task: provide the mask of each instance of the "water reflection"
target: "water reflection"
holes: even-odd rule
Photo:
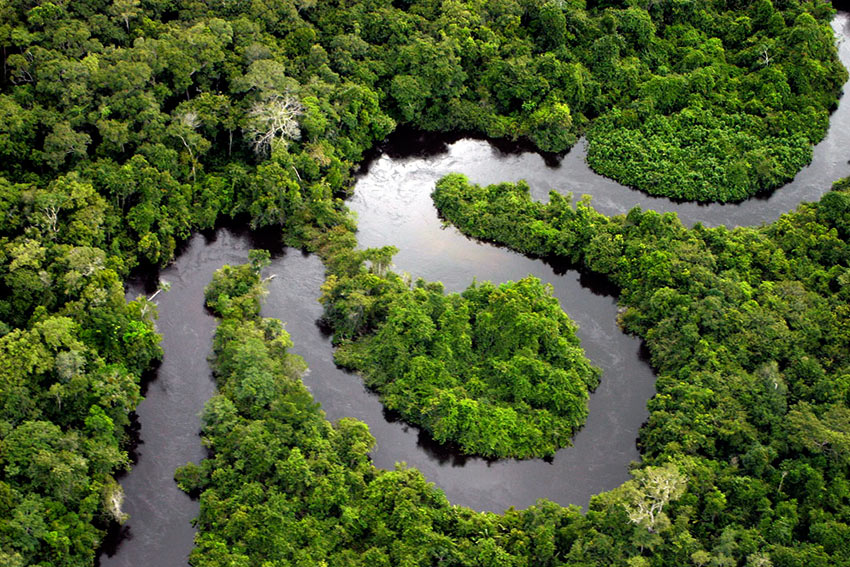
[[[676,212],[685,224],[691,226],[699,222],[706,226],[753,226],[772,221],[805,201],[816,201],[829,190],[833,181],[850,175],[850,107],[843,96],[831,117],[827,136],[814,147],[812,162],[800,171],[793,181],[767,194],[761,194],[744,202],[731,204],[703,204],[651,196],[624,186],[593,171],[586,163],[587,141],[582,139],[570,152],[562,156],[541,156],[523,145],[500,141],[488,141],[455,135],[436,136],[402,130],[390,137],[363,170],[368,177],[381,176],[386,183],[401,184],[412,178],[421,179],[427,176],[433,182],[449,172],[465,173],[474,183],[485,184],[524,180],[528,181],[535,199],[547,201],[550,189],[564,194],[571,193],[577,198],[586,194],[591,196],[593,207],[607,215],[624,214],[635,206],[662,212]],[[850,67],[850,14],[841,11],[831,22],[838,39],[839,57],[845,67]],[[396,177],[387,179],[385,168],[391,168]]]

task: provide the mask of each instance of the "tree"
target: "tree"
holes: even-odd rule
[[[430,92],[416,77],[409,75],[397,75],[392,79],[390,92],[398,107],[404,120],[409,122],[414,120],[420,118],[421,113],[427,105]]]
[[[568,36],[566,19],[564,13],[561,2],[550,0],[540,7],[537,19],[532,21],[530,25],[535,31],[535,39],[544,50],[552,50],[556,49],[564,44]]]
[[[573,123],[569,106],[565,103],[554,100],[547,100],[532,113],[528,121],[528,136],[541,150],[549,152],[560,152],[569,148],[577,140],[572,128]]]
[[[286,76],[284,65],[278,61],[271,59],[260,59],[251,63],[246,74],[235,81],[235,89],[238,92],[247,92],[253,90],[262,94],[280,92],[284,92],[288,89],[294,86],[295,81]]]
[[[87,152],[87,148],[92,139],[87,133],[75,131],[68,122],[60,122],[55,125],[50,133],[46,137],[44,143],[44,153],[45,161],[52,169],[58,169],[65,163],[67,156],[85,156]]]
[[[676,465],[669,462],[662,466],[650,466],[640,469],[633,474],[634,479],[622,486],[626,493],[626,501],[623,505],[627,512],[629,520],[636,525],[644,528],[651,533],[655,533],[669,521],[663,511],[664,507],[670,502],[678,499],[683,495],[687,487],[687,477],[681,473]]]
[[[268,97],[263,101],[255,103],[249,113],[246,128],[246,132],[251,142],[252,147],[258,157],[266,156],[271,153],[272,143],[275,139],[297,139],[300,134],[297,118],[303,113],[303,107],[298,99],[292,94],[279,95],[275,94]]]
[[[791,441],[809,451],[829,454],[839,461],[845,463],[850,462],[850,409],[840,403],[829,407],[820,417],[816,414],[813,407],[808,402],[800,402],[788,413],[787,418]]]
[[[109,478],[104,486],[102,495],[104,508],[109,518],[121,524],[125,523],[129,517],[128,513],[123,512],[122,507],[124,499],[124,492],[122,487],[114,479]]]
[[[128,33],[130,28],[129,23],[130,19],[137,17],[141,13],[140,4],[140,0],[113,0],[112,6],[109,8],[109,12],[123,21]]]
[[[188,152],[193,182],[196,181],[196,168],[199,164],[199,158],[212,145],[204,137],[197,132],[202,123],[198,113],[193,110],[185,110],[173,119],[168,131],[171,135],[177,137]]]
[[[60,213],[70,200],[70,196],[60,191],[37,191],[35,194],[34,203],[36,210],[41,214],[35,218],[43,226],[49,237],[53,238],[60,228],[59,225]]]

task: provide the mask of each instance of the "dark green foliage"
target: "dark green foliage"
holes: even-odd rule
[[[441,286],[420,281],[411,289],[398,290],[387,303],[385,319],[378,324],[373,334],[342,344],[335,356],[339,363],[362,372],[367,384],[381,394],[382,402],[409,421],[425,428],[440,442],[454,441],[466,453],[503,457],[544,456],[569,443],[570,437],[586,418],[588,390],[598,385],[599,370],[589,365],[575,335],[575,327],[551,295],[551,289],[532,277],[495,286],[487,282],[470,286],[463,294],[443,295]],[[326,287],[323,301],[327,304],[342,293],[334,287]],[[346,281],[335,285],[344,286],[349,297],[353,291]]]
[[[268,253],[264,251],[251,251],[253,263],[234,267],[227,265],[215,272],[212,283],[205,289],[206,304],[215,314],[224,319],[219,327],[213,344],[214,370],[221,393],[236,404],[234,409],[247,416],[263,413],[270,405],[279,401],[298,381],[298,375],[304,364],[298,357],[286,354],[286,349],[293,345],[278,320],[259,319],[260,300],[265,290],[259,276],[262,266],[268,262]],[[238,375],[238,380],[231,378]]]
[[[838,93],[848,75],[836,58],[827,54],[834,35],[828,25],[785,3],[781,12],[767,0],[753,4],[744,14],[719,11],[669,14],[662,8],[651,9],[652,21],[642,11],[632,8],[615,12],[619,32],[639,54],[642,74],[627,100],[602,116],[589,128],[588,162],[598,172],[647,192],[681,199],[705,201],[739,201],[787,182],[811,159],[811,145],[824,136],[833,103],[827,93]]]
[[[471,129],[493,137],[525,137],[547,152],[565,151],[586,131],[591,165],[602,173],[649,192],[697,200],[739,200],[787,181],[810,159],[811,145],[824,136],[828,114],[847,75],[836,59],[827,7],[791,0],[774,6],[767,0],[748,6],[709,3],[699,9],[666,3],[586,8],[579,3],[540,1],[413,3],[405,7],[385,0],[343,6],[325,2],[262,4],[185,5],[177,12],[122,0],[109,9],[80,10],[60,3],[34,7],[12,4],[3,9],[4,72],[0,80],[0,175],[46,186],[59,174],[76,170],[105,198],[106,243],[128,260],[164,265],[172,258],[176,243],[196,228],[210,228],[219,216],[248,213],[253,227],[284,225],[294,234],[310,223],[323,227],[344,222],[339,196],[347,190],[351,170],[367,149],[403,122],[429,130]]]
[[[506,184],[483,188],[469,183],[463,176],[451,175],[439,181],[433,197],[443,216],[471,235],[500,242],[527,253],[564,256],[587,271],[605,275],[620,288],[621,326],[645,338],[658,372],[657,394],[649,403],[650,417],[640,434],[642,457],[648,465],[675,460],[690,478],[688,493],[670,515],[669,533],[661,538],[636,528],[634,544],[652,550],[651,563],[665,566],[690,559],[697,565],[769,560],[775,565],[815,564],[844,565],[848,560],[845,547],[830,534],[845,533],[850,500],[846,485],[850,470],[850,389],[847,378],[850,374],[850,298],[845,291],[850,271],[850,247],[845,226],[846,180],[838,182],[819,204],[808,204],[760,229],[683,228],[675,215],[633,210],[624,216],[606,218],[581,201],[574,207],[553,191],[548,205],[530,200],[527,186]],[[596,505],[631,498],[626,487],[596,498]],[[699,518],[689,534],[681,528]],[[685,541],[686,557],[676,556]]]
[[[47,191],[7,185],[0,198],[7,213],[0,231],[0,419],[0,564],[91,566],[105,526],[110,521],[123,521],[122,492],[111,475],[130,466],[124,446],[130,413],[140,400],[139,376],[161,353],[153,323],[156,307],[143,298],[127,303],[117,270],[123,272],[122,260],[101,250],[103,201],[89,186],[70,176],[56,180]],[[17,235],[21,220],[30,225]]]
[[[592,129],[587,161],[600,173],[653,194],[688,200],[707,201],[741,201],[758,192],[775,188],[789,181],[811,158],[811,143],[800,130],[814,123],[818,125],[814,139],[822,137],[828,123],[826,110],[819,116],[812,115],[809,120],[801,119],[796,131],[783,124],[780,136],[771,132],[762,118],[746,114],[720,116],[712,110],[686,108],[670,116],[657,114],[634,120],[635,112],[615,110],[599,119]]]
[[[335,277],[356,279],[355,293],[325,304],[338,339],[355,339],[376,331],[408,288],[385,277],[391,250],[355,252],[354,224],[340,200],[350,191],[351,171],[369,148],[401,122],[429,130],[472,130],[494,137],[528,138],[544,151],[564,151],[584,132],[590,137],[589,159],[597,170],[648,191],[702,200],[735,200],[781,183],[809,159],[810,146],[822,137],[844,76],[827,25],[829,4],[803,2],[617,2],[375,0],[345,3],[303,0],[237,2],[93,1],[0,3],[0,362],[0,565],[89,565],[106,521],[123,519],[112,473],[126,466],[125,427],[138,398],[138,376],[159,354],[150,303],[124,301],[121,280],[136,266],[165,266],[192,230],[213,227],[221,217],[244,215],[252,227],[281,226],[286,242],[318,251]],[[848,277],[845,244],[850,228],[846,190],[761,231],[683,231],[672,218],[648,213],[612,220],[554,197],[548,209],[531,204],[515,186],[491,191],[489,208],[466,213],[480,236],[503,240],[531,253],[564,255],[612,278],[623,289],[624,325],[646,336],[662,374],[651,420],[642,437],[649,463],[686,453],[678,467],[693,480],[669,528],[632,533],[622,501],[638,507],[642,486],[596,500],[586,517],[548,505],[501,517],[454,510],[413,471],[377,472],[363,464],[370,441],[359,424],[329,428],[292,374],[285,335],[276,323],[256,321],[260,259],[213,284],[210,307],[227,318],[222,330],[245,340],[232,349],[219,341],[220,376],[249,367],[249,379],[222,383],[222,395],[208,406],[206,435],[223,440],[215,464],[183,470],[181,484],[197,491],[211,478],[223,488],[205,503],[195,564],[435,564],[524,565],[622,563],[629,558],[663,564],[762,564],[766,552],[775,565],[826,565],[850,561],[840,538],[848,526],[846,442]],[[364,495],[360,507],[345,506],[346,493]],[[274,488],[284,474],[288,493]],[[365,260],[373,273],[358,273]]]

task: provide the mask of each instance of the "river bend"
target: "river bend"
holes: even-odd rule
[[[303,379],[332,421],[348,415],[365,421],[378,442],[372,457],[376,466],[389,469],[402,460],[420,471],[444,491],[453,503],[498,512],[512,506],[523,509],[542,497],[564,504],[586,505],[591,495],[614,488],[628,478],[627,465],[639,457],[635,444],[636,432],[647,417],[646,402],[654,393],[654,377],[638,339],[623,334],[616,325],[617,301],[603,283],[499,247],[470,240],[451,227],[443,229],[429,196],[437,179],[448,172],[464,172],[475,183],[528,180],[535,198],[545,199],[550,189],[592,196],[592,204],[605,215],[624,213],[634,206],[678,213],[686,224],[739,226],[769,222],[803,202],[817,200],[837,178],[850,175],[850,107],[844,98],[832,115],[827,137],[815,147],[813,160],[793,181],[769,195],[730,205],[703,205],[647,196],[594,173],[585,163],[586,146],[583,141],[553,166],[536,153],[508,151],[486,141],[461,139],[451,143],[432,137],[423,140],[391,138],[380,155],[364,166],[349,205],[358,215],[360,247],[397,245],[396,269],[418,277],[444,282],[448,291],[461,291],[474,279],[501,282],[533,274],[551,284],[563,308],[579,325],[578,334],[590,360],[604,370],[600,386],[590,398],[588,423],[574,437],[574,446],[560,450],[552,459],[523,461],[470,458],[438,446],[416,428],[398,421],[384,411],[376,395],[366,390],[359,377],[334,367],[330,340],[315,323],[322,311],[316,300],[324,276],[320,260],[291,249],[276,251],[269,272],[279,276],[271,281],[263,315],[283,319],[295,343],[293,351],[305,357],[310,369]],[[131,515],[128,524],[108,538],[99,560],[103,566],[185,566],[194,531],[189,521],[198,514],[198,504],[179,491],[173,481],[174,468],[203,458],[198,415],[214,388],[207,361],[216,322],[203,307],[203,288],[222,264],[246,262],[249,248],[270,246],[249,234],[222,229],[213,234],[193,236],[172,265],[158,275],[173,285],[157,298],[165,358],[136,412],[139,426],[135,467],[120,480],[126,493],[125,510]],[[843,64],[850,67],[850,20],[844,11],[833,20]],[[129,285],[128,298],[152,291],[141,281]]]

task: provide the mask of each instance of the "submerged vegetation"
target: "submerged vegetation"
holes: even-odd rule
[[[827,3],[794,0],[603,2],[523,0],[427,0],[187,2],[164,0],[7,1],[0,3],[0,347],[0,565],[89,566],[108,522],[124,519],[114,475],[128,466],[128,415],[140,400],[139,377],[160,355],[150,301],[124,301],[122,281],[134,269],[154,269],[172,261],[179,241],[226,218],[242,218],[253,227],[280,227],[286,242],[320,253],[336,283],[370,277],[395,287],[387,250],[355,251],[354,223],[344,205],[353,169],[367,150],[401,123],[432,131],[471,130],[492,137],[526,137],[541,150],[559,152],[587,134],[590,162],[599,171],[647,191],[697,200],[738,200],[781,183],[810,159],[811,145],[822,137],[846,73],[836,59]],[[182,486],[203,491],[195,565],[355,564],[578,565],[838,565],[850,563],[848,493],[847,192],[842,188],[761,230],[683,229],[672,216],[638,212],[610,219],[554,196],[548,206],[533,203],[515,186],[479,190],[454,177],[443,182],[437,198],[443,213],[471,234],[501,241],[529,253],[564,255],[591,271],[606,274],[622,289],[623,326],[647,339],[660,375],[650,421],[640,435],[645,461],[623,487],[594,498],[586,515],[548,503],[500,516],[455,508],[414,470],[377,471],[367,461],[371,439],[364,425],[348,419],[331,428],[296,377],[300,367],[279,324],[257,318],[258,273],[264,260],[219,274],[207,296],[222,322],[215,344],[220,392],[203,416],[213,458],[179,473]],[[426,286],[363,298],[367,319],[329,317],[339,340],[352,339],[341,356],[391,392],[393,369],[365,362],[398,345],[389,311],[420,315],[418,299],[448,308],[468,301],[470,340],[489,306],[483,283],[458,299]],[[583,369],[569,406],[581,402],[595,375],[572,348],[572,362]],[[328,313],[346,309],[351,296],[327,302]],[[483,352],[507,370],[505,352]],[[570,410],[570,432],[584,416]],[[423,314],[439,325],[437,310]]]

